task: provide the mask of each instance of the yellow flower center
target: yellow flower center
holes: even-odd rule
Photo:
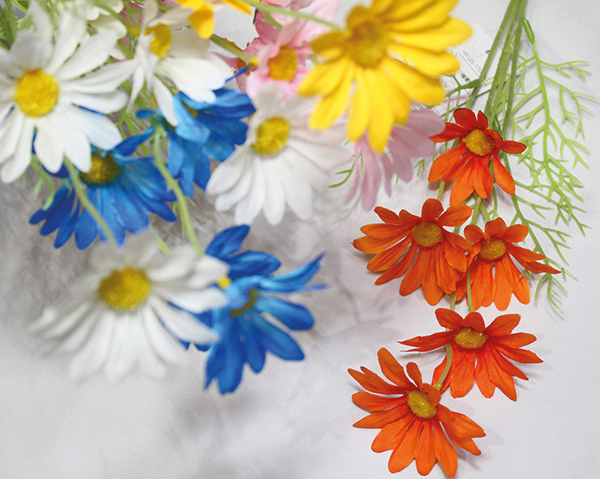
[[[507,249],[506,245],[504,241],[498,238],[492,238],[481,241],[481,247],[479,257],[487,261],[494,261],[502,257],[506,253]]]
[[[113,270],[111,274],[102,280],[98,288],[98,296],[113,309],[122,310],[134,310],[148,298],[151,288],[151,282],[142,270],[135,269],[128,266],[121,270]]]
[[[377,68],[386,55],[388,47],[391,41],[390,37],[386,29],[379,19],[370,13],[370,9],[362,5],[357,5],[350,13],[347,20],[348,30],[350,31],[349,50],[350,55],[359,66],[366,68]]]
[[[407,399],[408,405],[413,413],[417,416],[424,419],[429,419],[434,417],[437,413],[437,409],[431,406],[427,394],[421,391],[417,390],[407,392]]]
[[[170,48],[172,40],[172,36],[171,29],[167,26],[163,24],[157,24],[156,26],[150,27],[146,29],[146,35],[154,34],[152,40],[151,39],[150,51],[162,59],[168,52]]]
[[[47,114],[54,109],[59,97],[59,87],[55,78],[51,75],[40,69],[37,69],[26,72],[18,81],[16,90],[14,94],[14,100],[22,111],[27,115],[31,117],[39,117]]]
[[[276,56],[268,60],[269,72],[269,76],[275,80],[281,80],[289,82],[292,81],[296,73],[298,64],[298,58],[296,53],[293,48],[287,45],[283,45]]]
[[[119,176],[121,170],[119,165],[108,155],[103,157],[96,153],[93,153],[91,157],[91,166],[90,171],[86,173],[84,172],[80,173],[80,176],[83,181],[89,184],[98,185],[103,185],[111,182]]]
[[[432,247],[443,241],[443,236],[442,229],[438,225],[433,222],[427,221],[422,221],[412,228],[412,237],[418,245],[425,247]]]
[[[258,291],[254,289],[249,292],[249,294],[250,298],[246,304],[241,307],[236,309],[232,309],[230,312],[230,316],[232,317],[236,317],[243,313],[244,312],[252,308],[256,302],[258,298]]]
[[[475,329],[471,328],[463,328],[455,334],[454,339],[455,343],[462,347],[466,349],[478,349],[482,347],[487,340],[489,336],[485,332],[479,333]]]
[[[495,147],[495,142],[493,138],[481,130],[477,129],[472,131],[464,138],[464,142],[468,149],[473,153],[479,156],[486,156],[492,153]]]
[[[257,130],[257,137],[256,141],[251,147],[258,153],[264,155],[272,154],[277,152],[283,148],[287,142],[291,126],[288,121],[281,117],[272,117],[260,124]]]
[[[231,284],[231,281],[229,277],[227,276],[223,276],[217,281],[217,285],[223,290],[227,289]]]

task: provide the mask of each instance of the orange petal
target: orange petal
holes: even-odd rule
[[[474,243],[483,239],[486,239],[486,236],[482,230],[478,226],[474,225],[467,225],[464,230],[464,236],[469,242]]]
[[[454,139],[459,137],[463,137],[469,134],[470,130],[464,128],[456,124],[447,122],[444,131],[437,135],[431,136],[430,138],[433,142],[440,143],[450,141]]]
[[[395,264],[405,251],[412,241],[412,237],[408,237],[396,245],[378,254],[369,261],[366,268],[370,271],[377,272],[384,271],[390,268]]]
[[[386,411],[373,413],[367,416],[353,424],[354,427],[375,429],[382,428],[387,425],[397,421],[406,415],[406,407],[399,406]]]
[[[458,205],[467,199],[474,191],[474,169],[467,167],[458,175],[452,187],[452,191],[450,197],[450,201],[451,205]]]
[[[376,206],[374,210],[375,213],[386,223],[397,225],[401,225],[402,223],[400,220],[399,215],[390,210],[380,206]]]
[[[435,452],[434,439],[431,425],[429,423],[425,422],[415,450],[415,459],[418,471],[420,475],[424,476],[430,473],[436,461]]]
[[[485,324],[482,315],[478,312],[472,312],[467,314],[463,322],[463,326],[469,328],[474,328],[477,332],[482,333],[485,329]]]
[[[377,435],[374,440],[371,447],[374,452],[383,452],[389,450],[395,449],[414,420],[414,414],[410,413],[402,417],[396,421],[385,426],[382,429]]]
[[[494,177],[497,184],[507,193],[511,195],[515,194],[515,186],[514,179],[505,166],[501,164],[499,160],[494,156],[493,161]]]
[[[486,363],[490,380],[495,385],[508,397],[513,400],[516,400],[516,393],[512,377],[503,370],[498,364],[492,353],[493,349],[488,349],[480,356],[480,360],[483,359]]]
[[[543,362],[536,354],[530,351],[526,350],[505,347],[501,345],[495,344],[495,346],[500,353],[509,359],[521,363],[539,363]]]
[[[387,410],[404,403],[406,403],[406,397],[404,396],[393,398],[385,396],[380,396],[361,391],[352,395],[353,402],[360,407],[371,412],[378,412]]]
[[[375,254],[379,253],[383,251],[397,242],[397,239],[394,238],[385,240],[374,239],[368,236],[364,236],[354,240],[352,244],[354,248],[364,253],[369,254]]]
[[[505,263],[501,261],[495,263],[495,276],[494,280],[496,289],[494,299],[494,305],[501,311],[505,311],[508,307],[510,303],[513,290],[514,290],[513,284],[510,283],[510,279],[513,275],[509,275],[505,268]]]
[[[519,142],[508,140],[507,140],[502,143],[500,149],[508,153],[515,154],[519,154],[523,152],[528,148],[525,144]]]
[[[433,422],[434,446],[436,459],[438,460],[444,471],[449,478],[453,478],[455,476],[457,468],[457,453],[455,449],[448,440],[440,424],[436,422]]]
[[[383,224],[370,224],[362,226],[360,229],[364,234],[374,239],[386,240],[395,238],[398,241],[409,232],[410,232],[410,228],[406,228],[398,225],[387,224],[385,223]]]
[[[406,370],[410,378],[412,379],[419,389],[421,389],[423,383],[422,382],[422,376],[420,371],[417,365],[413,362],[409,362],[406,367]]]
[[[525,346],[534,342],[537,338],[533,334],[525,333],[515,333],[502,336],[498,336],[495,334],[491,339],[495,345],[499,345],[503,347],[510,348],[519,348]]]
[[[490,399],[493,395],[495,390],[495,385],[491,382],[487,363],[481,356],[477,362],[475,373],[475,380],[478,387],[483,396]]]
[[[390,472],[395,473],[400,471],[407,467],[411,463],[415,456],[416,446],[423,427],[423,422],[417,418],[412,424],[400,442],[396,447],[392,453],[389,460],[388,467]]]
[[[482,111],[479,111],[477,115],[477,121],[479,129],[483,130],[487,130],[489,126],[487,117],[486,116]]]
[[[504,220],[500,217],[493,220],[487,222],[485,226],[485,233],[488,238],[499,238],[503,235],[507,228]]]
[[[421,286],[426,264],[426,255],[421,251],[417,256],[416,260],[412,267],[406,274],[402,281],[399,292],[402,296],[406,296],[412,293]]]
[[[491,336],[501,336],[510,334],[519,323],[521,318],[520,314],[506,314],[497,317],[484,331]]]
[[[471,389],[475,380],[475,365],[476,353],[472,352],[466,352],[462,358],[461,362],[457,364],[452,373],[450,381],[451,387],[451,395],[455,398],[464,397]]]
[[[435,314],[439,324],[443,327],[453,330],[457,330],[462,327],[463,319],[457,312],[449,309],[443,308],[439,308],[435,310]]]
[[[443,178],[445,182],[454,179],[458,173],[464,168],[469,159],[464,156],[465,154],[464,148],[458,147],[447,151],[436,158],[432,165],[428,178],[428,182],[433,182]]]
[[[469,130],[479,129],[479,125],[475,113],[471,110],[466,108],[460,108],[455,110],[454,114],[454,118],[459,125]]]
[[[468,219],[469,219],[472,213],[472,209],[466,205],[458,205],[449,207],[444,213],[440,215],[436,223],[439,227],[445,226],[456,227],[460,226]]]
[[[422,221],[434,221],[443,213],[444,209],[440,201],[433,198],[428,198],[424,203],[422,207],[421,216]]]
[[[384,375],[391,381],[403,389],[413,390],[414,386],[407,377],[404,371],[404,369],[388,350],[382,347],[378,352],[378,358],[381,369]]]
[[[403,341],[399,341],[400,344],[413,347],[415,348],[409,351],[416,351],[425,352],[434,350],[442,347],[449,343],[452,339],[452,332],[440,332],[427,336],[420,336]]]
[[[349,368],[348,371],[353,378],[365,389],[374,393],[387,394],[402,394],[404,391],[400,388],[394,385],[390,385],[377,375],[365,367],[361,367],[361,372]]]

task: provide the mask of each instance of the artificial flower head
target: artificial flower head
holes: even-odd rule
[[[539,363],[543,361],[533,352],[520,348],[536,341],[536,336],[526,333],[511,333],[520,321],[520,314],[508,314],[499,316],[486,328],[482,315],[478,312],[471,312],[464,318],[454,311],[441,308],[435,312],[439,324],[447,330],[429,336],[413,338],[400,343],[415,348],[410,350],[422,352],[434,350],[451,344],[452,360],[449,372],[442,385],[441,392],[450,387],[452,397],[462,397],[467,394],[475,381],[484,397],[489,398],[493,396],[496,386],[513,401],[517,398],[513,376],[527,381],[527,376],[507,359],[521,363]],[[448,356],[434,371],[433,382],[437,382],[446,367]]]
[[[130,107],[140,93],[144,85],[154,94],[159,109],[169,123],[175,127],[178,123],[173,104],[173,95],[167,86],[171,81],[177,89],[196,102],[215,102],[215,90],[223,87],[231,72],[228,66],[216,55],[208,51],[209,41],[198,37],[192,29],[181,28],[178,12],[172,10],[159,17],[156,0],[148,0],[143,3],[142,26],[137,42],[134,61],[136,66],[132,79],[132,91],[129,103]]]
[[[197,102],[179,92],[174,98],[174,110],[179,122],[175,128],[165,120],[160,111],[142,110],[136,114],[141,118],[155,116],[167,132],[168,140],[168,159],[167,166],[171,175],[179,181],[183,192],[190,197],[194,195],[194,183],[204,190],[211,175],[210,159],[222,162],[230,156],[237,145],[243,144],[246,140],[247,124],[241,120],[254,113],[255,109],[247,95],[228,88],[222,88],[214,92],[216,97],[214,103]],[[154,133],[154,126],[148,130]]]
[[[122,246],[125,242],[126,232],[136,234],[147,229],[150,225],[149,216],[150,211],[167,221],[175,221],[177,217],[167,203],[175,201],[176,197],[172,191],[168,190],[166,182],[159,172],[152,164],[150,157],[137,158],[131,156],[136,148],[149,137],[149,132],[145,133],[128,138],[111,150],[100,150],[93,148],[91,169],[86,173],[79,172],[80,180],[85,184],[87,196],[109,228],[117,245]],[[58,229],[54,245],[59,248],[74,234],[77,248],[84,249],[91,245],[98,236],[106,243],[107,239],[106,233],[86,209],[81,206],[67,171],[65,167],[55,175],[66,180],[67,184],[61,187],[54,197],[50,205],[37,211],[30,219],[31,225],[44,221],[40,231],[41,235],[47,235]]]
[[[486,307],[494,303],[497,308],[502,311],[507,310],[513,294],[522,304],[527,304],[530,299],[530,290],[528,280],[513,262],[512,257],[526,270],[536,274],[545,273],[556,274],[560,271],[538,261],[545,259],[544,255],[526,249],[515,244],[524,240],[529,232],[528,225],[517,225],[507,226],[501,217],[486,223],[485,232],[475,225],[466,226],[464,233],[467,240],[473,244],[473,249],[470,261],[472,305],[475,311],[482,306]],[[457,294],[459,300],[466,294],[467,288],[467,277],[465,276],[458,285]]]
[[[475,455],[480,455],[479,451],[472,438],[485,436],[483,429],[465,415],[450,410],[439,403],[441,395],[439,390],[429,384],[423,383],[420,371],[415,363],[408,363],[406,368],[410,379],[406,376],[403,368],[387,349],[381,348],[378,353],[379,362],[383,374],[392,384],[386,381],[375,373],[364,367],[359,371],[348,369],[351,375],[367,392],[357,392],[351,398],[359,406],[372,413],[353,425],[357,427],[381,429],[372,444],[373,451],[380,452],[392,450],[388,465],[390,472],[395,473],[405,469],[414,459],[419,474],[426,475],[430,473],[436,462],[439,462],[446,475],[451,478],[457,473],[457,448],[462,448]]]
[[[304,358],[303,352],[292,336],[284,330],[299,331],[311,328],[314,321],[308,309],[302,305],[279,298],[283,294],[289,294],[319,289],[322,285],[306,285],[319,269],[320,257],[293,271],[277,276],[272,274],[281,266],[279,260],[268,253],[252,251],[238,252],[249,230],[248,226],[244,225],[225,230],[217,234],[206,249],[205,253],[225,261],[230,267],[228,280],[219,283],[228,299],[227,307],[210,311],[197,316],[219,335],[219,340],[209,344],[195,344],[200,349],[209,351],[206,369],[206,386],[216,379],[221,393],[232,393],[241,383],[245,362],[256,374],[264,368],[267,352],[282,359],[298,361]],[[277,319],[281,325],[274,325],[269,318]]]
[[[382,284],[406,274],[400,286],[400,294],[404,296],[410,294],[422,286],[425,297],[429,304],[434,305],[438,303],[444,293],[451,294],[456,290],[456,284],[468,267],[466,253],[471,251],[471,245],[458,234],[447,231],[444,227],[459,227],[471,216],[471,208],[465,205],[453,206],[444,211],[442,204],[436,199],[427,199],[422,208],[421,217],[413,215],[404,209],[397,214],[383,207],[376,207],[375,211],[384,223],[365,225],[360,229],[366,236],[354,240],[353,244],[356,249],[365,253],[375,255],[366,266],[370,271],[383,273],[374,284]]]
[[[475,191],[482,198],[487,198],[492,192],[494,181],[506,192],[512,195],[515,191],[515,183],[510,173],[501,162],[498,155],[500,151],[516,154],[522,153],[526,148],[524,144],[509,140],[503,140],[499,133],[489,128],[487,118],[481,111],[476,115],[472,110],[461,108],[454,111],[456,123],[447,123],[444,131],[438,135],[432,137],[433,142],[446,142],[459,138],[460,142],[458,146],[440,155],[433,163],[428,180],[432,182],[441,179],[445,181],[456,180],[453,185],[450,200],[452,205],[460,204],[465,200]],[[493,177],[490,169],[490,160],[493,167]]]
[[[0,158],[2,182],[11,182],[24,173],[31,161],[32,144],[38,159],[47,170],[54,173],[60,171],[64,156],[83,172],[91,168],[91,143],[106,150],[113,147],[122,139],[119,130],[111,121],[102,115],[117,111],[126,104],[126,94],[116,89],[132,72],[132,65],[129,61],[102,67],[117,39],[114,33],[106,31],[87,37],[85,19],[76,16],[68,9],[62,13],[57,29],[53,34],[49,17],[37,1],[31,1],[28,12],[33,22],[35,33],[31,30],[20,31],[9,51],[0,48]]]
[[[287,205],[300,219],[306,219],[312,215],[313,188],[321,188],[328,185],[332,169],[350,160],[350,153],[342,146],[343,130],[335,127],[325,131],[312,131],[306,125],[311,103],[296,96],[286,99],[273,84],[263,89],[253,101],[257,111],[250,119],[246,143],[236,148],[234,153],[213,172],[206,189],[209,194],[217,195],[215,207],[219,212],[235,207],[235,223],[249,225],[262,210],[268,222],[275,225],[281,222]]]
[[[354,197],[359,190],[363,209],[368,212],[375,206],[377,195],[383,178],[385,189],[388,196],[392,196],[392,179],[394,175],[406,182],[411,180],[413,172],[413,166],[410,159],[427,157],[433,155],[435,150],[434,145],[429,137],[441,131],[444,127],[444,123],[440,117],[431,110],[412,110],[410,116],[405,126],[395,126],[391,132],[386,152],[380,153],[372,149],[365,135],[355,143],[354,183],[348,193],[346,200],[348,201]]]
[[[215,337],[210,330],[187,311],[196,313],[223,306],[225,302],[224,294],[212,285],[227,274],[227,265],[213,257],[198,258],[192,247],[188,245],[175,249],[167,256],[161,255],[153,235],[148,233],[131,239],[122,251],[103,245],[94,251],[91,262],[98,272],[77,282],[77,297],[62,306],[47,308],[42,315],[32,326],[32,330],[39,334],[58,350],[73,354],[70,371],[75,379],[83,378],[102,368],[108,379],[119,379],[137,364],[144,373],[154,376],[162,376],[166,371],[166,363],[180,364],[186,360],[185,348],[180,341],[206,342]]]
[[[355,142],[366,132],[373,149],[382,152],[394,123],[403,124],[408,120],[412,101],[434,106],[446,96],[438,76],[455,72],[459,67],[458,60],[445,49],[468,39],[472,29],[462,21],[448,16],[456,1],[418,0],[395,1],[385,0],[373,0],[371,6],[357,5],[348,13],[346,30],[329,32],[315,39],[311,44],[312,50],[324,59],[305,78],[299,89],[301,95],[322,95],[311,116],[310,127],[319,129],[328,128],[346,109],[349,103],[348,139]]]

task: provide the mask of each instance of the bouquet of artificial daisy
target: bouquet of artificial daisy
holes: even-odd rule
[[[396,473],[415,461],[419,474],[428,474],[437,462],[450,478],[457,472],[457,448],[481,454],[473,439],[486,435],[475,421],[442,405],[442,392],[463,398],[476,383],[483,396],[491,399],[496,389],[516,401],[515,379],[528,379],[514,363],[541,363],[536,353],[522,348],[537,340],[532,334],[514,331],[522,317],[507,312],[486,323],[481,310],[492,305],[504,313],[514,300],[530,303],[530,283],[537,274],[556,308],[566,270],[564,232],[535,220],[549,208],[567,225],[574,221],[583,231],[576,190],[581,184],[561,159],[548,154],[548,146],[557,136],[578,163],[584,146],[564,134],[550,112],[546,86],[529,91],[524,83],[532,68],[553,68],[541,60],[526,15],[526,0],[511,0],[500,31],[477,78],[463,83],[456,74],[461,66],[452,49],[469,38],[472,28],[452,15],[456,0],[378,0],[352,6],[343,25],[336,23],[340,0],[176,0],[114,1],[56,0],[49,2],[9,0],[0,10],[0,179],[7,184],[21,179],[48,196],[28,221],[59,248],[71,241],[81,250],[93,248],[90,274],[78,280],[69,295],[44,310],[30,328],[50,350],[71,355],[70,375],[79,380],[102,370],[109,379],[118,379],[135,369],[158,378],[190,360],[190,349],[204,351],[206,388],[214,381],[223,395],[239,388],[247,364],[256,374],[263,370],[268,353],[289,361],[303,360],[304,353],[293,332],[311,329],[315,318],[295,295],[325,288],[313,280],[323,260],[322,254],[289,271],[270,251],[243,250],[242,245],[258,218],[277,228],[288,214],[309,222],[315,197],[329,186],[381,220],[364,226],[352,246],[368,258],[367,269],[376,274],[375,285],[397,281],[400,296],[421,295],[430,306],[445,305],[432,311],[444,331],[399,341],[413,352],[446,351],[427,383],[414,361],[403,367],[389,350],[382,348],[377,355],[385,380],[365,367],[349,373],[366,390],[353,394],[354,403],[371,413],[355,426],[381,429],[372,444],[375,452],[391,451],[388,470]],[[439,188],[436,196],[424,191],[421,213],[376,206],[381,188],[389,196],[411,179],[415,168]],[[239,45],[218,34],[218,11],[245,13],[257,36],[247,45]],[[230,225],[203,238],[191,216],[201,201],[211,206],[207,215],[224,217]],[[554,82],[578,107],[578,116],[565,116],[581,126],[585,97]],[[180,223],[181,239],[173,244],[162,237],[161,221]],[[546,116],[540,129],[528,128],[540,111]],[[518,165],[527,165],[528,181],[515,174]],[[522,43],[534,52],[530,59],[523,56]],[[583,76],[580,65],[567,66]]]

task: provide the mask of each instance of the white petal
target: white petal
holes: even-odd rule
[[[143,308],[142,313],[145,331],[152,344],[154,349],[163,360],[172,363],[184,363],[186,360],[185,350],[182,344],[171,336],[160,323],[156,314],[151,308]]]
[[[52,30],[49,16],[36,0],[29,3],[28,13],[31,17],[36,27],[37,34],[41,42],[50,45],[51,43],[51,36]]]
[[[266,186],[265,191],[265,201],[263,211],[265,217],[270,224],[275,225],[280,223],[284,214],[286,205],[284,192],[279,175],[279,162],[277,162],[264,169]]]
[[[23,74],[23,70],[16,65],[13,61],[13,59],[10,53],[2,48],[0,48],[0,72],[4,75],[9,76],[15,78],[19,78]]]
[[[53,54],[46,68],[47,73],[55,74],[64,62],[72,55],[85,32],[86,27],[84,19],[76,18],[72,13],[67,10],[61,14],[57,30]]]
[[[115,381],[121,378],[128,372],[129,372],[135,363],[137,356],[137,343],[140,341],[146,341],[145,337],[131,334],[131,322],[141,319],[137,314],[133,314],[121,317],[115,319],[114,334],[109,353],[103,368],[108,380]]]
[[[130,110],[142,89],[143,85],[144,87],[145,79],[144,70],[138,64],[134,70],[132,75],[131,82],[131,91],[129,101],[127,105],[127,109]]]
[[[102,93],[112,92],[133,73],[135,66],[134,60],[129,60],[107,65],[83,77],[66,82],[61,91],[66,92],[91,93],[95,94]]]
[[[31,161],[31,152],[33,137],[33,123],[29,118],[25,118],[16,149],[12,157],[5,162],[0,173],[1,180],[5,183],[9,183],[17,179],[25,172]]]
[[[75,92],[67,92],[63,94],[63,101],[101,113],[106,114],[114,112],[124,107],[127,102],[127,96],[124,92],[118,91],[114,91],[109,93],[101,93],[91,94]]]
[[[14,154],[25,127],[25,123],[26,117],[19,109],[15,109],[0,125],[0,144],[3,148],[0,148],[0,164],[8,158]],[[33,124],[31,120],[28,120],[30,125],[33,129]]]
[[[208,194],[216,194],[224,192],[234,187],[234,185],[240,181],[240,179],[247,175],[251,176],[252,168],[252,154],[249,150],[250,146],[243,146],[237,148],[231,156],[224,162],[218,165],[208,182],[206,190]]]
[[[37,36],[30,31],[22,31],[17,36],[11,48],[10,53],[14,61],[25,71],[33,70],[37,68],[44,68],[50,55],[51,47],[49,43],[42,42]]]
[[[173,126],[177,126],[178,122],[173,105],[173,95],[165,85],[157,78],[153,78],[152,87],[159,109],[167,121]]]
[[[115,248],[105,244],[101,244],[94,248],[90,261],[93,268],[102,273],[108,273],[113,270],[123,268],[124,264],[123,255]]]
[[[115,34],[109,31],[105,31],[91,36],[84,41],[76,51],[74,55],[57,71],[56,76],[58,79],[63,81],[78,77],[95,69],[101,65],[108,59],[110,50],[114,47],[117,39]]]
[[[206,343],[216,340],[215,336],[206,325],[189,314],[171,307],[154,297],[151,302],[152,307],[156,313],[160,318],[168,331],[177,338],[187,341],[198,343]]]
[[[34,147],[37,155],[41,163],[51,172],[57,172],[61,167],[63,163],[64,148],[63,143],[63,138],[59,125],[54,121],[43,118],[37,120],[37,134],[34,141]]]
[[[164,376],[166,372],[166,368],[164,364],[155,352],[144,326],[143,319],[140,321],[136,321],[132,326],[133,334],[143,336],[147,339],[144,341],[138,341],[138,363],[142,372],[153,377],[159,378]]]
[[[80,380],[99,370],[106,360],[112,341],[116,322],[112,316],[104,316],[99,319],[96,329],[85,345],[74,355],[70,365],[70,375],[75,380]]]
[[[61,134],[64,139],[64,155],[81,171],[89,171],[91,164],[91,147],[88,139],[80,127],[83,126],[81,120],[87,116],[94,114],[72,107],[65,107],[61,113],[61,125],[60,123]]]
[[[237,204],[235,211],[235,222],[238,224],[250,224],[262,209],[265,201],[265,179],[263,169],[264,168],[263,161],[271,161],[268,159],[264,160],[257,158],[253,163],[253,177],[249,192],[244,201]]]
[[[149,279],[153,282],[165,282],[183,278],[191,271],[197,258],[193,250],[186,248],[175,251],[164,257],[154,265],[146,269],[146,273]]]
[[[163,257],[158,248],[154,234],[147,232],[129,238],[124,253],[124,259],[125,263],[135,268],[145,269],[159,260]]]
[[[215,282],[227,274],[229,270],[227,263],[211,256],[203,256],[200,260],[195,262],[194,267],[194,273],[189,282],[192,287],[199,288],[207,286]]]
[[[93,306],[93,302],[91,302],[89,297],[84,297],[73,301],[60,308],[47,308],[39,319],[36,320],[30,327],[30,331],[34,333],[41,333],[47,338],[57,338],[66,334],[80,323],[90,312]]]
[[[225,82],[225,78],[221,76],[218,68],[213,65],[210,61],[192,58],[165,58],[159,65],[158,73],[169,77],[175,83],[176,87],[195,101],[211,103],[215,101],[215,95],[213,91],[223,86]]]
[[[58,351],[71,352],[78,350],[86,343],[93,334],[94,331],[102,312],[102,308],[94,308],[84,317],[80,318],[80,321],[69,331],[63,336],[65,337],[59,339],[60,342],[57,349]]]
[[[283,184],[286,197],[286,201],[292,211],[301,219],[308,219],[312,213],[312,191],[310,186],[303,178],[294,176],[288,169],[282,169],[282,184]]]
[[[99,148],[105,150],[109,150],[115,147],[122,139],[119,130],[113,122],[105,116],[74,107],[70,107],[68,113],[65,115],[68,119],[70,123],[76,125],[76,128],[83,133],[89,143],[93,144]]]

